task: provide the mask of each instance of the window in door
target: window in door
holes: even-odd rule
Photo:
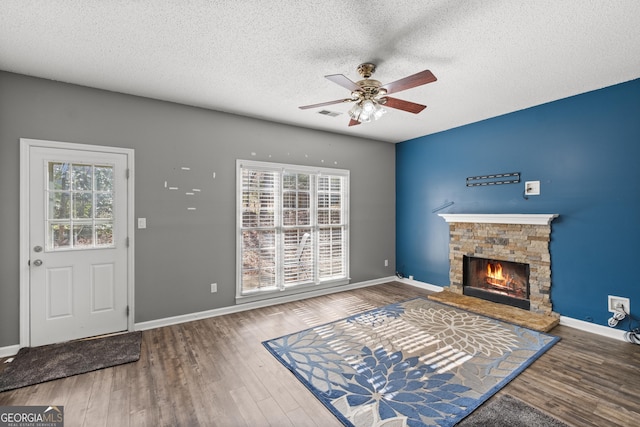
[[[316,285],[328,283],[348,283],[348,205],[349,171],[336,169],[318,168],[248,161],[237,161],[238,183],[238,244],[238,296],[254,295],[289,289],[302,285]]]
[[[113,203],[114,199],[113,182],[113,165],[89,164],[83,164],[49,161],[47,167],[47,216],[46,220],[47,240],[47,250],[59,250],[114,247],[113,235]]]

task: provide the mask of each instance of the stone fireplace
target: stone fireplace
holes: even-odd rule
[[[450,280],[449,291],[460,294],[465,294],[504,303],[501,299],[507,286],[514,289],[514,299],[526,300],[526,303],[519,304],[507,303],[537,313],[549,315],[553,313],[550,297],[551,281],[551,259],[549,249],[551,222],[559,214],[437,214],[449,222],[450,232],[449,252],[450,268]],[[465,291],[465,268],[467,277],[472,272],[479,272],[483,269],[494,270],[503,268],[501,261],[513,263],[522,267],[520,276],[528,275],[526,286],[528,295],[523,298],[522,290],[515,290],[515,284],[506,282],[504,278],[497,279],[491,278],[475,288],[488,288],[474,291]],[[480,259],[480,266],[470,267],[469,259]],[[497,300],[486,295],[484,291],[498,295]]]

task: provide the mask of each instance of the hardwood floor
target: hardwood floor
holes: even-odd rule
[[[0,394],[0,406],[25,405],[64,405],[66,426],[323,426],[341,426],[334,416],[291,374],[262,347],[262,341],[348,316],[365,310],[429,293],[414,287],[394,282],[381,285],[151,330],[143,332],[142,353],[138,362],[32,386]],[[573,426],[633,426],[640,420],[640,346],[598,336],[559,325],[551,333],[563,339],[498,393],[513,395]]]

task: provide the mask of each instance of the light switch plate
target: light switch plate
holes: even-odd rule
[[[146,218],[138,218],[138,229],[146,229]]]
[[[526,181],[525,184],[525,195],[540,195],[540,181]]]

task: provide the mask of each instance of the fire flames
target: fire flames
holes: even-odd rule
[[[480,289],[484,291],[504,295],[515,298],[528,299],[528,276],[529,272],[526,264],[521,264],[507,261],[491,260],[479,258],[471,258],[475,263],[469,267],[465,274],[470,274],[465,279],[465,286]]]
[[[504,285],[506,281],[506,277],[503,276],[503,269],[501,263],[487,263],[487,270],[486,277],[487,283],[494,285]]]

